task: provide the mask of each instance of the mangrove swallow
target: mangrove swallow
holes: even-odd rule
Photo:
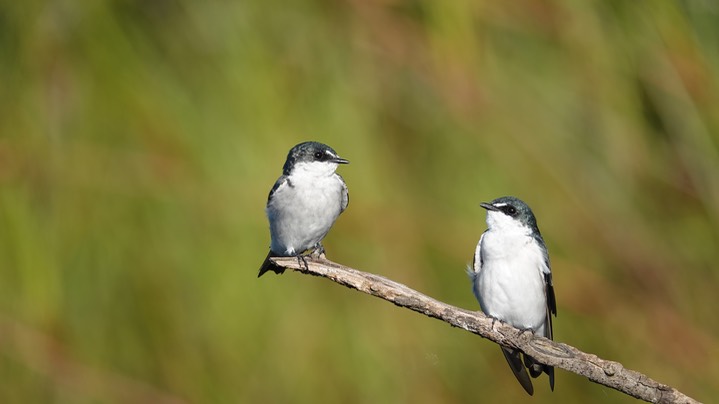
[[[552,281],[548,252],[537,225],[536,219],[528,205],[515,197],[505,196],[480,205],[488,211],[486,220],[488,228],[482,235],[476,248],[472,268],[470,272],[474,293],[483,312],[487,315],[522,330],[528,330],[537,335],[552,339],[552,315],[556,316],[556,304]],[[531,357],[516,349],[501,346],[502,351],[516,378],[529,395],[533,395],[533,386],[525,368],[534,379],[543,372],[548,373],[551,391],[554,387],[554,368],[538,363]]]
[[[276,256],[295,256],[299,258],[311,249],[313,255],[320,256],[325,252],[321,242],[328,232],[339,215],[347,208],[349,201],[348,189],[342,177],[335,172],[339,164],[346,164],[350,162],[342,158],[330,147],[324,144],[310,141],[298,144],[290,150],[283,168],[283,175],[278,178],[269,194],[265,211],[269,220],[271,237],[270,251],[259,271],[258,278],[270,269],[279,274],[283,273],[284,269],[273,264],[268,258]]]

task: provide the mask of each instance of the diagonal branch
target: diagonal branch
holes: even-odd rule
[[[585,377],[594,382],[617,390],[633,397],[654,403],[699,403],[674,388],[660,383],[639,372],[624,368],[620,363],[601,359],[595,355],[583,352],[571,346],[556,342],[521,331],[507,324],[495,321],[479,312],[471,311],[449,305],[418,292],[404,285],[380,276],[353,269],[327,260],[306,258],[307,266],[295,257],[285,258],[271,258],[278,266],[315,276],[324,277],[347,287],[384,299],[397,305],[446,322],[455,327],[463,329],[502,345],[519,349],[535,358],[538,362],[563,369]]]

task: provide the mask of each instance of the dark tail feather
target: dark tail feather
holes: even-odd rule
[[[522,361],[521,356],[521,351],[509,348],[501,347],[503,353],[515,377],[530,396],[533,395],[533,386]]]
[[[271,270],[272,271],[279,275],[280,274],[284,273],[285,269],[276,265],[270,260],[271,256],[271,251],[267,256],[260,268],[259,271],[258,278],[260,277],[266,272]]]
[[[524,365],[528,368],[530,376],[533,378],[539,377],[542,373],[544,369],[544,365],[537,363],[532,357],[525,354],[524,357]]]
[[[540,376],[542,372],[546,373],[549,377],[550,387],[553,392],[554,388],[554,368],[551,366],[544,365],[536,362],[533,358],[527,355],[524,355],[524,359],[525,365],[528,369],[531,377],[536,378]]]

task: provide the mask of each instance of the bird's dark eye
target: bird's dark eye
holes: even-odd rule
[[[323,153],[318,151],[314,153],[314,157],[317,159],[321,159],[323,157]]]
[[[506,211],[507,211],[508,214],[513,216],[514,215],[518,212],[517,211],[515,207],[511,206],[509,206]]]

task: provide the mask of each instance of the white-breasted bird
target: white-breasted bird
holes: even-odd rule
[[[527,204],[515,197],[505,196],[480,205],[488,211],[486,220],[488,228],[482,235],[476,248],[472,268],[469,272],[473,287],[473,291],[483,312],[489,316],[523,330],[529,330],[535,334],[553,339],[552,315],[556,316],[556,305],[549,259],[547,250],[539,230],[534,214]],[[533,395],[533,386],[527,372],[536,379],[544,371],[549,377],[550,388],[554,390],[554,368],[538,363],[531,357],[516,349],[501,346],[502,351],[515,376],[528,394]]]
[[[268,196],[266,211],[270,226],[271,240],[270,252],[260,268],[258,278],[270,269],[279,274],[283,273],[284,269],[273,264],[268,258],[275,256],[295,256],[299,257],[311,250],[312,254],[319,256],[325,252],[321,242],[341,213],[347,208],[349,201],[348,189],[342,177],[335,172],[339,164],[348,164],[349,161],[339,157],[332,148],[322,143],[310,141],[298,144],[290,150],[283,168],[283,175],[278,178]]]

